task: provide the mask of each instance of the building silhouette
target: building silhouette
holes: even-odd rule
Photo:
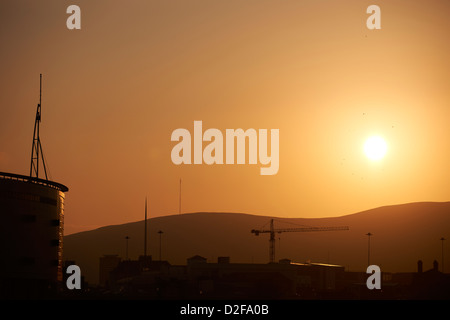
[[[202,256],[196,255],[187,259],[186,265],[172,265],[167,261],[137,260],[125,260],[120,262],[114,270],[109,273],[110,288],[114,293],[128,297],[139,297],[167,299],[221,299],[225,298],[242,299],[285,299],[312,298],[325,295],[339,290],[344,276],[344,267],[336,265],[315,263],[294,263],[287,259],[282,260],[278,263],[259,264],[247,263],[231,263],[230,257],[219,257],[216,262],[210,263]]]
[[[0,172],[0,211],[2,215],[2,222],[0,226],[0,284],[2,296],[32,296],[56,289],[63,279],[63,264],[62,260],[63,248],[64,216],[64,206],[65,192],[69,191],[66,186],[52,181],[9,173]]]
[[[232,263],[230,257],[218,257],[217,262],[210,262],[198,254],[187,259],[186,265],[171,265],[168,261],[136,260],[125,260],[120,262],[115,269],[110,272],[110,285],[108,292],[109,297],[130,299],[134,298],[170,300],[175,299],[221,299],[244,300],[248,299],[275,300],[302,300],[306,299],[321,300],[347,300],[450,299],[450,275],[441,273],[435,260],[432,269],[423,272],[423,262],[418,262],[417,272],[401,272],[395,273],[381,272],[381,290],[368,290],[366,283],[368,273],[346,271],[343,266],[320,263],[297,263],[285,258],[275,263],[260,264],[250,263]]]
[[[114,255],[103,255],[103,257],[100,257],[99,262],[99,284],[100,286],[108,288],[110,284],[110,273],[118,266],[122,259],[116,254]]]
[[[42,117],[42,107],[41,103],[42,93],[42,75],[41,73],[39,100],[36,108],[29,176],[10,173],[0,172],[0,210],[2,221],[0,228],[0,295],[7,297],[41,297],[47,294],[54,294],[63,280],[63,247],[64,225],[64,207],[65,193],[69,189],[62,184],[48,180],[47,171],[40,135],[40,124]],[[42,165],[44,179],[38,176]]]

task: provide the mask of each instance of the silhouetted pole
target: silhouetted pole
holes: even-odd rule
[[[275,261],[275,238],[274,223],[274,219],[271,219],[270,224],[270,235],[269,244],[270,242],[269,259],[270,263],[276,262]]]
[[[180,178],[179,185],[179,214],[181,214],[181,180]]]
[[[146,258],[147,254],[147,196],[145,199],[145,214],[144,231],[144,258]]]
[[[442,241],[442,271],[444,274],[444,240],[447,240],[443,237],[442,236],[440,240]]]
[[[126,241],[126,260],[128,260],[128,241],[130,237],[128,236],[125,237]]]
[[[366,234],[368,237],[368,266],[370,266],[370,238],[372,235],[370,232]]]
[[[159,230],[158,232],[160,237],[159,242],[160,246],[159,251],[159,261],[162,261],[162,257],[161,259],[162,255],[161,253],[162,249],[162,237],[163,231]]]

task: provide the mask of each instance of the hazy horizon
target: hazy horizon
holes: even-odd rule
[[[383,205],[383,206],[371,208],[356,212],[333,216],[311,217],[304,217],[300,216],[286,217],[271,215],[263,215],[256,212],[240,212],[236,211],[232,212],[218,211],[202,211],[184,212],[180,214],[185,215],[200,214],[204,213],[209,214],[236,214],[253,216],[262,217],[267,217],[269,222],[269,218],[282,219],[286,218],[289,219],[299,219],[312,220],[319,219],[340,218],[353,215],[360,214],[371,211],[384,208],[392,207],[415,204],[444,204],[450,202],[450,201],[435,202],[433,201],[422,201],[418,202],[404,203]],[[137,220],[128,221],[121,223],[106,225],[93,226],[91,229],[84,229],[80,231],[74,231],[69,233],[65,232],[64,236],[72,235],[78,233],[89,231],[93,231],[99,229],[107,227],[125,225],[131,223],[136,223],[140,222],[145,221],[144,214],[143,212],[142,218]],[[163,215],[156,215],[146,219],[150,219],[166,217],[174,217],[180,215],[177,211],[176,213],[167,214]]]

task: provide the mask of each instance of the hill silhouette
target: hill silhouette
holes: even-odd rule
[[[336,264],[345,266],[347,271],[366,271],[368,260],[368,231],[374,235],[370,238],[371,245],[370,264],[378,264],[383,272],[413,272],[417,270],[417,260],[422,259],[424,270],[431,269],[434,260],[441,262],[441,236],[450,240],[450,202],[420,202],[382,207],[340,217],[322,218],[281,218],[240,213],[202,212],[152,218],[148,220],[148,239],[147,254],[152,256],[153,260],[159,260],[159,230],[163,230],[162,239],[162,260],[166,260],[173,264],[186,264],[186,259],[195,255],[203,256],[210,262],[216,262],[219,256],[229,256],[232,263],[267,263],[269,259],[269,234],[261,234],[257,237],[249,231],[253,229],[268,229],[270,219],[275,219],[275,228],[293,228],[303,226],[349,226],[349,231],[311,232],[287,232],[276,235],[276,261],[286,258],[296,262],[309,261]],[[144,220],[130,223],[103,227],[93,230],[69,235],[64,237],[64,260],[73,260],[79,265],[86,280],[93,284],[98,283],[98,274],[99,258],[105,254],[116,254],[125,259],[126,253],[126,236],[131,237],[128,241],[128,258],[135,259],[144,252]],[[450,258],[450,251],[446,245],[445,256]],[[447,257],[446,272],[450,269],[450,261]]]

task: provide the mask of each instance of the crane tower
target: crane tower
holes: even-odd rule
[[[290,232],[304,232],[327,231],[338,231],[349,230],[349,226],[326,227],[310,227],[290,228],[274,229],[274,219],[271,219],[270,224],[270,229],[266,229],[258,230],[254,229],[250,231],[257,236],[261,233],[270,233],[269,244],[269,260],[272,264],[275,260],[275,233]]]

